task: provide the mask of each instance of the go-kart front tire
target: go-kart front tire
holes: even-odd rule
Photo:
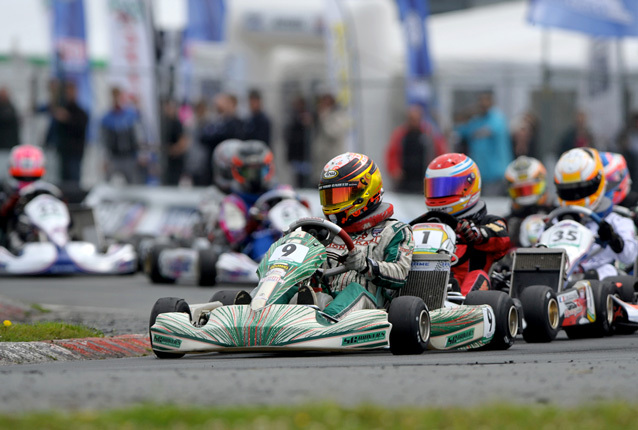
[[[217,261],[219,256],[217,252],[212,249],[201,249],[198,254],[199,272],[199,278],[198,282],[199,286],[216,286],[217,271],[216,268]]]
[[[514,343],[518,331],[519,321],[518,311],[512,298],[507,294],[501,291],[472,291],[466,297],[463,305],[489,305],[493,309],[495,316],[495,331],[493,339],[481,349],[496,350],[505,350],[510,348]]]
[[[176,312],[180,312],[187,313],[191,319],[192,317],[190,308],[184,299],[172,297],[167,297],[158,299],[152,308],[149,323],[149,333],[151,341],[151,346],[153,346],[153,338],[150,329],[155,323],[158,316],[163,313]],[[156,356],[161,359],[174,359],[183,357],[185,353],[171,353],[163,351],[158,351],[153,348],[153,351]]]
[[[606,278],[602,281],[612,283],[612,287],[614,291],[614,294],[618,296],[621,300],[628,303],[633,304],[635,300],[635,292],[638,291],[638,279],[632,276],[624,275],[626,276],[615,276]]]
[[[176,280],[172,278],[168,278],[162,275],[159,265],[159,260],[161,252],[165,250],[170,248],[170,246],[165,244],[157,244],[152,246],[147,255],[145,261],[145,266],[144,270],[153,284],[172,284],[176,282]]]
[[[409,296],[401,296],[392,300],[388,313],[388,319],[392,326],[390,334],[390,349],[393,355],[410,355],[421,354],[426,350],[430,336],[430,317],[428,309],[423,300],[417,297]]]
[[[561,328],[560,315],[557,297],[556,293],[548,286],[538,285],[533,285],[525,288],[521,291],[520,298],[522,305],[524,317],[527,325],[523,331],[523,337],[526,342],[531,343],[535,343],[550,342],[555,339]]]
[[[613,334],[612,321],[613,323],[613,299],[611,298],[614,294],[615,287],[609,282],[592,281],[590,283],[592,291],[596,315],[595,321],[591,324],[579,325],[569,327],[565,327],[566,334],[571,339],[598,338]]]

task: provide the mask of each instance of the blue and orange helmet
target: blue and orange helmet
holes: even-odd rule
[[[424,180],[424,195],[427,209],[445,212],[455,216],[463,214],[476,205],[480,199],[481,189],[481,178],[479,169],[475,162],[465,154],[457,153],[450,153],[436,157],[427,167]]]

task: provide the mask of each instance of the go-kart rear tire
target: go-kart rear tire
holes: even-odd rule
[[[175,279],[166,277],[161,274],[159,260],[161,252],[167,249],[171,248],[171,246],[166,244],[154,244],[148,253],[145,260],[145,266],[144,271],[149,277],[152,283],[157,284],[173,284],[177,281]]]
[[[527,325],[523,331],[523,337],[526,342],[531,343],[539,343],[550,342],[555,339],[561,328],[561,323],[557,295],[550,287],[541,285],[534,285],[522,289],[519,297],[522,304],[523,314]]]
[[[217,273],[216,266],[219,255],[212,249],[203,249],[198,252],[199,268],[199,273],[198,286],[214,286],[218,282],[216,281]]]
[[[190,319],[192,317],[190,308],[184,299],[172,297],[159,298],[152,308],[149,323],[149,333],[151,341],[151,346],[153,346],[152,335],[150,332],[150,328],[154,325],[158,316],[163,313],[174,312],[183,312],[188,314]],[[174,359],[183,357],[185,353],[170,353],[153,349],[154,354],[161,359]]]
[[[623,301],[632,304],[634,303],[635,292],[638,291],[638,279],[632,276],[627,275],[623,276],[615,276],[606,278],[602,281],[611,283],[615,294]],[[619,288],[616,284],[620,284]]]
[[[517,309],[512,298],[507,294],[501,291],[472,291],[466,297],[463,305],[489,305],[493,309],[495,316],[495,331],[493,339],[481,349],[494,350],[504,350],[508,349],[514,344],[518,329],[519,318]]]
[[[427,307],[422,299],[412,296],[401,296],[392,300],[388,313],[388,321],[393,325],[390,334],[390,349],[393,355],[414,355],[423,353],[426,349],[430,338],[430,316]]]
[[[237,291],[226,290],[222,290],[214,293],[212,297],[210,298],[209,302],[213,302],[218,301],[222,303],[225,306],[233,305],[235,298],[237,295]]]

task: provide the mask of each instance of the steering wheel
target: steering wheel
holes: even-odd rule
[[[261,221],[265,218],[269,210],[281,201],[291,199],[301,201],[300,197],[293,189],[286,188],[272,190],[265,193],[258,198],[249,210],[250,215],[256,220]]]
[[[544,228],[549,228],[552,224],[554,220],[560,220],[563,216],[570,215],[583,215],[588,217],[592,220],[598,225],[603,221],[601,217],[591,210],[591,209],[579,206],[567,206],[558,208],[550,212],[547,216],[547,220]]]
[[[415,219],[410,222],[409,225],[413,226],[417,224],[422,223],[435,222],[445,224],[455,230],[458,224],[458,220],[453,216],[447,213],[440,211],[429,211]]]
[[[330,244],[337,236],[342,239],[347,248],[348,252],[352,251],[355,247],[354,243],[346,231],[337,225],[325,219],[316,217],[309,217],[305,218],[301,218],[289,225],[288,230],[283,234],[287,234],[299,228],[315,237],[322,245],[326,246]],[[347,271],[346,267],[342,265],[334,268],[328,269],[324,272],[324,277],[329,277],[338,275]]]

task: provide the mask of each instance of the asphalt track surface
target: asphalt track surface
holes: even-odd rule
[[[140,402],[164,402],[200,405],[280,405],[330,401],[348,405],[370,402],[391,406],[412,405],[429,406],[476,405],[510,402],[525,404],[544,403],[571,405],[604,400],[637,401],[638,394],[638,335],[571,341],[562,334],[551,344],[526,344],[520,337],[510,350],[495,352],[428,352],[419,356],[393,356],[389,353],[277,355],[269,354],[210,354],[189,356],[176,360],[160,360],[152,357],[83,361],[54,362],[42,364],[0,366],[0,412],[12,412],[51,409],[97,409],[128,406]],[[97,314],[124,315],[136,326],[144,327],[154,301],[161,296],[180,296],[191,302],[206,301],[215,290],[186,286],[152,286],[140,275],[126,278],[13,278],[0,280],[0,296],[52,306],[56,309],[77,309]]]

